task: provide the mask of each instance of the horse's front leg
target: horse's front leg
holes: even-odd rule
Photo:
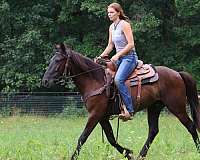
[[[81,148],[81,147],[86,141],[88,137],[93,130],[97,124],[99,120],[98,118],[99,116],[95,114],[90,114],[86,125],[80,137],[79,137],[76,149],[71,158],[71,160],[76,160],[80,152]]]
[[[78,143],[76,149],[71,158],[71,160],[76,160],[80,152],[81,148],[81,147],[86,141],[88,137],[91,133],[97,124],[104,115],[105,117],[105,115],[107,108],[107,102],[108,100],[106,96],[104,95],[98,95],[100,96],[95,96],[91,97],[88,99],[86,104],[88,112],[89,112],[88,120],[84,129],[81,135],[78,140]]]
[[[129,160],[133,160],[134,159],[133,156],[132,151],[119,145],[116,141],[113,133],[113,130],[108,118],[104,118],[104,119],[100,121],[100,123],[103,129],[110,144],[114,147]]]

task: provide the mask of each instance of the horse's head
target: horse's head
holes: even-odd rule
[[[46,87],[50,87],[58,83],[64,76],[64,75],[68,73],[68,66],[69,54],[66,50],[65,46],[62,42],[61,44],[56,44],[55,47],[55,53],[53,57],[51,59],[48,67],[43,77],[42,81],[42,85]]]

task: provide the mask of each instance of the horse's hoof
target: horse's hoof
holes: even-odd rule
[[[73,154],[71,158],[71,160],[77,160],[78,158],[77,154]]]
[[[125,149],[123,153],[123,154],[125,157],[126,158],[129,160],[135,160],[133,154],[133,152],[131,150],[127,149]]]
[[[128,160],[135,160],[133,154],[134,153],[131,153],[127,154],[127,156]]]
[[[145,160],[147,158],[140,156],[139,157],[138,156],[136,160]]]

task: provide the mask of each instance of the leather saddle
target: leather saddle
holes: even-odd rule
[[[157,72],[154,66],[150,64],[144,64],[143,61],[139,60],[137,61],[137,65],[135,69],[130,75],[126,81],[126,84],[130,86],[130,87],[135,86],[137,86],[137,92],[136,103],[138,107],[140,104],[141,94],[141,90],[142,84],[152,83],[158,81],[159,77]],[[105,69],[106,77],[105,76],[106,82],[106,91],[108,96],[110,97],[110,87],[113,83],[113,80],[116,73],[117,69],[116,65],[108,59],[104,59],[100,58],[95,60],[96,62],[97,63],[106,67]]]
[[[143,61],[139,60],[137,61],[137,65],[135,69],[130,75],[127,80],[128,81],[129,81],[130,86],[135,86],[139,84],[139,83],[143,84],[156,82],[159,78],[158,74],[154,66],[150,64],[144,64]],[[113,62],[105,60],[103,65],[107,66],[106,67],[106,74],[110,74],[113,79],[116,73],[117,68]],[[101,61],[100,64],[102,64]]]
[[[130,78],[130,86],[133,86],[138,85],[139,82],[137,81],[141,81],[141,84],[150,83],[156,82],[159,78],[158,74],[154,66],[150,64],[143,64],[143,61],[139,60],[138,59],[138,63],[136,68],[133,73],[129,76],[128,81]]]

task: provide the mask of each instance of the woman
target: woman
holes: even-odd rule
[[[108,45],[100,56],[101,57],[109,56],[107,55],[113,50],[114,46],[116,50],[116,53],[111,59],[116,65],[118,69],[117,70],[114,81],[119,91],[125,105],[124,110],[119,116],[124,119],[127,120],[131,119],[134,113],[134,104],[130,93],[128,88],[125,84],[125,81],[133,70],[134,70],[137,64],[138,57],[135,51],[135,47],[134,42],[131,26],[129,22],[128,18],[124,13],[122,7],[117,3],[113,3],[108,6],[107,11],[109,19],[113,22],[110,26],[109,29],[109,36]]]

